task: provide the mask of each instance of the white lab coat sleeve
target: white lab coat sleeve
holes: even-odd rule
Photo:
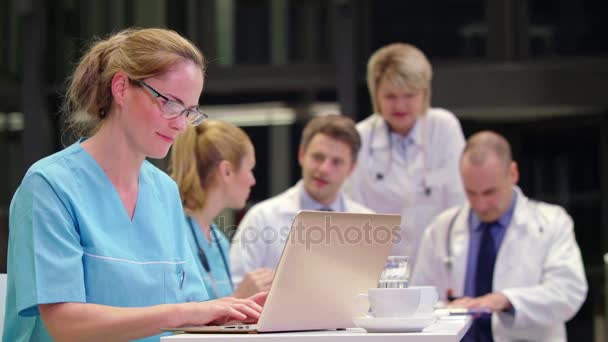
[[[555,229],[548,228],[544,232],[553,232],[552,243],[549,249],[543,266],[542,279],[539,285],[527,287],[505,289],[501,292],[507,297],[513,306],[515,314],[501,313],[498,317],[504,325],[513,329],[524,328],[534,325],[549,326],[560,324],[572,318],[580,308],[585,299],[588,290],[581,254],[575,238],[572,218],[560,207],[556,212],[552,224]]]
[[[448,208],[462,205],[466,200],[461,179],[459,168],[461,154],[465,146],[465,140],[461,125],[458,119],[453,115],[449,115],[446,119],[443,125],[444,133],[440,135],[443,140],[438,144],[445,153],[445,165],[446,175],[445,192],[443,208]]]
[[[443,265],[438,249],[441,244],[439,237],[441,235],[439,231],[445,220],[442,217],[446,215],[440,215],[425,229],[420,246],[418,249],[415,268],[410,276],[410,284],[413,286],[425,286],[427,285],[439,287],[441,280],[437,278],[439,275],[438,271]]]
[[[359,150],[355,168],[348,179],[344,183],[342,189],[345,194],[353,200],[366,206],[370,205],[366,201],[364,194],[365,182],[370,165],[369,164],[369,153],[371,141],[369,139],[371,130],[373,129],[372,118],[368,116],[368,118],[356,124],[356,128],[361,138],[361,146]]]
[[[269,221],[264,218],[264,211],[262,207],[258,206],[253,206],[245,215],[239,224],[231,245],[230,253],[231,261],[231,269],[232,277],[235,288],[240,284],[246,274],[263,266],[267,250],[267,244],[265,244],[262,236],[264,229],[264,224]]]
[[[366,161],[363,156],[361,150],[359,153],[358,160],[353,171],[349,177],[344,183],[342,187],[342,191],[350,198],[358,203],[365,204],[365,200],[363,196],[362,191],[363,177],[366,170],[367,165],[363,165]]]

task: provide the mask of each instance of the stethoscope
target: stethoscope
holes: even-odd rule
[[[216,280],[211,271],[211,268],[208,259],[197,238],[194,226],[192,223],[192,218],[188,217],[188,222],[195,241],[197,246],[198,254],[200,260],[202,265],[209,277],[211,282],[211,286],[215,294],[216,298],[220,298],[220,294],[218,289]],[[228,263],[227,259],[222,247],[219,243],[219,239],[215,230],[212,226],[210,228],[212,236],[211,243],[215,240],[217,243],[222,259],[224,268],[226,272],[231,289],[234,290],[234,287]]]
[[[451,243],[451,238],[453,229],[455,222],[465,207],[459,208],[450,220],[446,234],[446,243],[445,247],[446,251],[446,256],[444,260],[444,264],[448,272],[448,278],[447,299],[450,301],[457,299],[458,298],[453,296],[453,290],[449,283],[451,282],[451,274],[454,262],[454,257],[452,252]],[[539,207],[539,202],[534,200],[528,199],[528,201],[534,205],[535,217],[536,222],[539,226],[539,231],[542,235],[544,229],[539,218],[542,218],[546,224],[546,217],[541,211]]]
[[[423,161],[423,171],[421,183],[421,188],[424,194],[428,197],[432,194],[432,190],[427,181],[427,176],[429,172],[428,164],[428,160],[424,146],[424,137],[426,122],[426,120],[422,125],[421,141]],[[370,174],[371,178],[377,181],[382,181],[391,169],[393,161],[393,150],[392,152],[393,142],[390,126],[387,123],[387,136],[389,144],[388,150],[389,158],[385,168],[382,168],[383,171],[378,171],[374,174]],[[373,151],[372,144],[375,137],[376,125],[380,118],[376,118],[373,122],[369,138],[369,147],[368,152],[370,160],[373,160]]]

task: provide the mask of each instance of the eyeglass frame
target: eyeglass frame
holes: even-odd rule
[[[201,123],[206,119],[208,119],[208,115],[200,110],[198,107],[193,107],[187,108],[182,104],[176,101],[170,99],[166,96],[161,93],[142,80],[132,80],[146,89],[156,98],[162,98],[166,102],[160,106],[164,117],[164,118],[171,119],[176,118],[185,114],[186,120],[189,124],[193,126],[197,126]],[[176,113],[170,113],[165,109],[169,103],[174,103],[174,104],[183,108],[184,109]],[[197,114],[197,115],[194,119],[190,119],[192,113]]]

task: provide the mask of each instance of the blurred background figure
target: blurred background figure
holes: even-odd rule
[[[262,267],[276,269],[294,217],[301,210],[313,210],[370,213],[369,209],[349,199],[340,190],[345,179],[350,175],[356,164],[357,154],[360,147],[360,138],[352,119],[341,115],[327,115],[314,118],[306,126],[302,135],[298,158],[302,172],[302,179],[294,186],[282,193],[252,207],[240,223],[231,248],[232,267],[235,283],[240,283],[244,275],[251,271]]]
[[[231,275],[229,253],[229,241],[213,222],[214,218],[225,208],[242,209],[245,205],[255,181],[253,170],[256,162],[253,144],[245,132],[233,124],[221,121],[208,120],[198,126],[190,128],[176,140],[172,149],[170,170],[172,178],[177,182],[185,213],[189,244],[194,254],[198,256],[198,267],[204,279],[207,291],[212,298],[231,296],[239,298],[246,298],[259,292],[268,290],[273,279],[273,271],[266,268],[250,270],[235,289]]]
[[[437,214],[452,206],[461,204],[465,199],[458,173],[458,159],[464,145],[464,136],[458,119],[449,111],[430,107],[432,68],[425,55],[417,48],[408,44],[395,43],[379,49],[369,59],[367,71],[367,82],[375,113],[356,125],[362,139],[362,147],[359,153],[359,162],[348,183],[348,188],[353,199],[380,213],[402,214],[402,229],[391,254],[409,256],[410,269],[415,268],[416,252],[424,229]]]
[[[440,215],[426,230],[419,250],[417,266],[412,277],[412,284],[437,286],[440,296],[452,306],[487,309],[496,314],[484,314],[476,319],[463,341],[520,340],[551,341],[566,341],[565,323],[575,315],[586,298],[587,284],[580,251],[574,233],[573,220],[562,207],[528,199],[516,185],[519,175],[517,164],[513,161],[509,144],[502,136],[490,131],[482,131],[469,138],[460,162],[460,170],[468,201],[464,206],[449,209]]]

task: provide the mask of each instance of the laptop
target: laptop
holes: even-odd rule
[[[366,314],[368,309],[367,301],[354,299],[358,293],[366,293],[369,288],[377,287],[377,283],[400,227],[401,215],[347,213],[320,211],[300,211],[293,220],[291,229],[280,259],[267,299],[257,324],[242,324],[218,326],[193,326],[165,329],[164,331],[195,333],[257,333],[318,330],[350,328],[354,326],[352,318]]]

